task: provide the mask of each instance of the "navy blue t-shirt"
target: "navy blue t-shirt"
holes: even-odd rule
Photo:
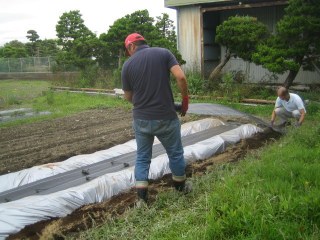
[[[177,118],[174,106],[174,100],[170,83],[170,69],[174,66],[179,64],[173,54],[169,50],[162,48],[151,48],[147,45],[142,46],[139,46],[135,54],[128,59],[124,64],[122,71],[122,82],[124,91],[132,91],[133,95],[133,106],[134,104],[133,115],[133,119],[152,120],[168,120]]]

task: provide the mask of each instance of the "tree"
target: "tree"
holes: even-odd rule
[[[146,10],[140,10],[116,20],[112,26],[110,26],[108,32],[100,35],[101,47],[98,61],[100,65],[105,67],[117,65],[120,69],[124,60],[124,39],[131,33],[136,32],[142,34],[145,38],[150,46],[164,47],[170,49],[180,62],[183,63],[181,56],[177,49],[176,42],[176,37],[173,23],[167,14],[163,14],[162,17],[157,17],[157,23],[153,18],[149,16],[149,12]]]
[[[216,36],[215,41],[221,45],[226,47],[226,52],[223,60],[219,64],[211,73],[209,77],[210,81],[214,79],[218,76],[222,69],[230,59],[233,56],[239,57],[247,61],[252,61],[252,55],[256,49],[258,43],[267,39],[268,35],[268,31],[266,26],[262,23],[257,20],[257,18],[248,16],[240,17],[242,16],[233,16],[227,20],[217,27],[216,32]]]
[[[183,60],[181,55],[177,47],[177,38],[174,23],[170,18],[169,20],[169,15],[163,12],[162,16],[160,16],[156,17],[157,20],[155,24],[155,31],[153,37],[150,42],[151,47],[152,46],[157,46],[166,48],[170,50],[175,56],[180,64],[185,64],[185,61]]]
[[[65,12],[60,18],[56,26],[56,30],[58,39],[58,44],[62,46],[62,50],[57,56],[57,60],[58,64],[63,65],[67,67],[72,65],[84,69],[88,66],[94,64],[95,60],[95,54],[99,45],[99,41],[94,33],[91,32],[85,25],[82,16],[78,10]]]
[[[175,44],[176,46],[177,40],[174,23],[169,17],[170,16],[166,13],[163,13],[162,16],[158,16],[156,17],[157,21],[156,20],[155,26],[159,33],[161,37],[166,39],[173,44]]]
[[[25,44],[29,56],[35,56],[39,57],[40,56],[39,49],[39,44],[38,44],[40,40],[38,39],[40,38],[36,31],[34,30],[28,30],[27,33],[27,38],[30,42]]]
[[[27,33],[29,35],[25,36],[29,39],[29,41],[34,43],[35,42],[38,40],[39,40],[39,36],[35,30],[28,30]]]
[[[60,49],[59,49],[57,44],[57,40],[51,39],[43,39],[45,40],[40,40],[39,42],[40,56],[44,56],[42,57],[49,56],[55,56],[59,53]]]
[[[114,65],[117,63],[112,60],[112,58],[118,62],[117,64],[120,69],[122,65],[125,50],[124,47],[124,41],[128,34],[135,32],[142,34],[146,39],[153,33],[154,29],[153,23],[154,19],[149,16],[149,12],[146,10],[140,10],[142,11],[137,11],[131,14],[126,15],[121,18],[116,20],[112,26],[110,26],[108,32],[100,35],[100,39],[103,43],[104,48],[99,61],[100,65],[105,65],[108,63],[105,61],[112,61],[110,64]]]
[[[289,4],[285,11],[285,15],[278,23],[276,28],[277,32],[266,42],[259,45],[256,53],[252,56],[255,63],[260,64],[272,72],[282,74],[288,71],[290,71],[284,83],[285,87],[289,88],[292,84],[301,67],[306,70],[310,70],[312,71],[319,66],[320,58],[320,43],[319,39],[320,33],[320,1],[316,0],[289,0]]]
[[[1,52],[2,57],[7,58],[20,58],[27,57],[28,55],[27,50],[25,44],[17,40],[13,40],[5,44],[3,48],[1,50],[2,54]]]

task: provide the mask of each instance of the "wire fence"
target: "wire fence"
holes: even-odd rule
[[[53,71],[56,64],[54,57],[29,57],[27,58],[0,58],[0,72],[6,73],[10,72],[14,73],[21,72],[31,72],[42,73],[51,72]]]

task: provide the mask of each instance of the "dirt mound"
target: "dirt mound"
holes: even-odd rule
[[[63,218],[57,219],[53,219],[36,223],[26,227],[18,233],[9,237],[8,239],[40,239],[42,237],[46,238],[50,237],[54,239],[62,239],[67,235],[76,234],[80,231],[90,228],[94,225],[98,225],[102,223],[107,219],[114,218],[122,214],[129,208],[133,207],[136,199],[133,189],[129,191],[113,197],[107,201],[100,203],[84,206],[75,211],[71,214]],[[258,134],[251,138],[242,141],[238,144],[229,148],[223,153],[207,160],[196,162],[187,167],[187,173],[188,177],[195,175],[201,175],[207,171],[215,164],[220,163],[233,162],[243,158],[250,150],[256,149],[264,145],[269,141],[271,141],[280,137],[278,133],[274,132],[269,129],[263,133]],[[170,175],[166,175],[162,179],[155,181],[150,184],[150,205],[153,202],[159,192],[171,189],[172,184]]]

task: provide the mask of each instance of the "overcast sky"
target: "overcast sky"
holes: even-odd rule
[[[107,31],[108,27],[113,24],[115,20],[133,12],[139,10],[147,9],[152,17],[158,16],[165,12],[169,14],[172,20],[176,21],[176,14],[175,10],[169,9],[164,7],[164,0],[112,0],[114,1],[102,0],[0,0],[0,46],[12,40],[18,40],[23,42],[27,41],[26,37],[28,29],[36,30],[41,39],[56,38],[55,26],[63,13],[72,10],[80,10],[86,26],[92,31],[100,34]]]

